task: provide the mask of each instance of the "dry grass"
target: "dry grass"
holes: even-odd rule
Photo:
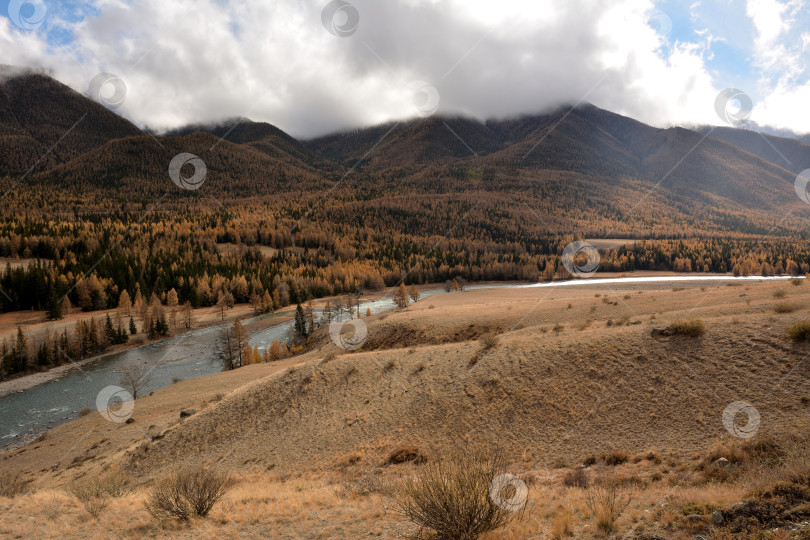
[[[375,350],[340,356],[320,366],[328,347],[274,364],[260,364],[230,373],[190,380],[139,399],[138,420],[132,425],[110,425],[92,414],[49,431],[47,440],[4,455],[0,470],[17,470],[36,481],[30,492],[0,501],[0,538],[45,538],[65,530],[75,537],[235,538],[246,537],[395,538],[417,531],[391,511],[393,489],[423,467],[410,462],[384,466],[399,444],[440,453],[462,437],[503,447],[513,470],[534,479],[526,518],[483,535],[488,540],[528,538],[556,533],[582,539],[602,534],[588,517],[586,490],[563,487],[566,470],[531,469],[534,463],[575,464],[590,455],[589,481],[606,474],[639,478],[632,502],[613,526],[620,536],[683,538],[734,538],[733,533],[692,532],[681,508],[695,509],[710,523],[710,507],[726,511],[747,496],[755,498],[787,475],[767,459],[756,460],[766,448],[722,448],[715,456],[735,457],[734,474],[711,473],[706,450],[715,440],[729,440],[718,415],[728,403],[740,398],[755,404],[762,414],[762,431],[791,432],[808,409],[799,399],[807,394],[807,372],[796,368],[797,354],[772,310],[774,282],[745,289],[716,287],[633,296],[634,320],[675,320],[699,317],[711,327],[711,339],[649,339],[649,326],[605,325],[606,320],[622,318],[622,309],[593,301],[593,289],[554,291],[535,309],[544,291],[478,291],[432,298],[433,311],[418,303],[407,313],[393,314],[384,322],[406,330],[411,340],[401,346],[395,336]],[[121,456],[138,471],[138,480],[149,487],[172,467],[216,462],[240,474],[240,480],[203,520],[155,522],[144,507],[150,493],[144,489],[111,500],[100,520],[91,520],[76,498],[58,497],[53,490],[75,476],[92,477],[107,463]],[[484,329],[511,328],[522,319],[520,328],[500,335],[500,344],[482,356],[478,340]],[[633,460],[609,467],[600,459],[616,448],[633,449]],[[178,410],[208,400],[206,410],[179,425]],[[573,329],[586,317],[595,322],[586,333],[548,332],[555,324]],[[360,451],[363,459],[346,468],[335,467],[337,457]],[[790,301],[804,306],[810,294],[790,286]],[[369,336],[379,335],[378,321],[369,319]],[[393,360],[398,364],[382,378],[379,369]],[[301,392],[301,380],[312,371],[312,384]],[[718,381],[714,395],[700,380]],[[649,460],[641,450],[655,447],[656,455]],[[147,439],[149,452],[133,453]],[[774,393],[774,376],[786,379]],[[609,398],[610,407],[595,405]],[[708,292],[712,301],[699,304]]]
[[[590,512],[598,530],[605,534],[610,534],[615,530],[617,521],[628,507],[633,498],[633,487],[627,483],[614,478],[607,478],[595,483],[587,489],[585,499],[587,507]]]
[[[127,473],[120,469],[115,469],[107,473],[77,481],[69,485],[69,491],[83,506],[90,515],[97,519],[109,505],[112,499],[125,495],[130,488],[131,479]]]
[[[573,531],[572,522],[573,524],[574,514],[568,507],[562,507],[553,516],[551,522],[551,539],[558,540],[572,535]]]
[[[26,492],[29,482],[25,481],[20,474],[11,472],[0,474],[0,497],[13,498]]]

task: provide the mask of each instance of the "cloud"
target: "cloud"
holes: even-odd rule
[[[469,114],[483,119],[537,112],[581,100],[658,125],[719,122],[712,105],[719,90],[705,64],[711,53],[711,35],[689,41],[661,35],[668,19],[650,0],[619,0],[611,3],[582,0],[502,0],[495,2],[480,0],[350,0],[360,22],[346,37],[336,36],[321,24],[326,0],[289,2],[206,0],[95,0],[78,20],[51,12],[38,33],[24,32],[0,18],[0,50],[5,62],[43,67],[77,90],[85,91],[91,79],[101,71],[117,74],[126,82],[127,96],[118,112],[141,124],[159,130],[241,116],[272,123],[300,138],[417,115],[411,81],[425,81],[437,88],[439,112]],[[782,35],[771,18],[762,25],[761,36]],[[345,8],[336,12],[335,25],[351,27]],[[785,24],[796,9],[785,8],[778,24]],[[54,35],[69,35],[68,44],[54,43]]]
[[[761,102],[756,105],[753,117],[757,122],[779,128],[810,132],[810,122],[797,124],[797,115],[806,118],[802,113],[810,102],[810,79],[806,75],[808,56],[806,30],[810,15],[806,12],[806,0],[792,0],[781,2],[777,0],[748,0],[746,10],[756,30],[753,42],[753,59],[759,70],[759,93],[762,97]]]

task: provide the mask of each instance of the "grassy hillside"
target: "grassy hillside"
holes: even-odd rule
[[[697,533],[713,538],[731,538],[755,529],[730,508],[741,500],[764,500],[761,490],[802,470],[797,452],[810,426],[806,357],[810,346],[788,339],[787,327],[807,317],[810,288],[785,282],[664,289],[652,285],[467,291],[422,300],[403,311],[366,318],[369,337],[362,350],[350,354],[336,347],[321,328],[312,341],[312,351],[294,358],[179,383],[137,401],[132,424],[112,424],[95,413],[50,431],[42,440],[0,457],[0,472],[20,472],[30,483],[29,493],[1,501],[3,534],[48,534],[67,522],[79,534],[117,530],[127,537],[141,535],[197,537],[238,534],[291,535],[297,537],[392,537],[415,529],[393,510],[403,481],[422,470],[418,456],[440,461],[453,448],[495,448],[530,486],[527,517],[485,538],[524,538],[568,527],[574,537],[599,537],[585,501],[590,491],[564,485],[566,476],[585,464],[588,479],[620,478],[633,485],[633,501],[617,523],[618,536],[633,538],[691,538]],[[154,485],[168,470],[200,463],[233,473],[238,482],[208,519],[186,525],[153,521],[143,506]],[[85,520],[86,512],[64,489],[120,467],[132,478],[132,491],[113,502],[98,520]],[[738,399],[754,404],[762,418],[758,433],[748,442],[731,436],[722,423],[723,409]],[[702,319],[704,335],[651,335],[680,320]],[[35,522],[23,516],[38,503],[53,512]],[[764,528],[788,519],[774,507]],[[714,460],[728,458],[734,467],[717,471]],[[393,455],[404,455],[417,461],[390,465]],[[180,409],[195,408],[195,415],[179,421]],[[723,523],[712,524],[715,509],[725,516]],[[798,505],[793,523],[805,515]],[[760,538],[801,538],[766,534]]]

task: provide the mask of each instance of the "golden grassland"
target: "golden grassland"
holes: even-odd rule
[[[788,327],[809,317],[810,285],[748,282],[667,287],[661,285],[589,286],[561,289],[472,290],[423,299],[402,311],[366,317],[369,337],[361,350],[349,354],[333,344],[323,328],[314,334],[308,353],[274,363],[254,364],[235,371],[184,381],[137,400],[131,424],[113,424],[94,413],[56,428],[34,443],[0,456],[0,474],[13,472],[29,483],[24,493],[0,500],[0,537],[234,538],[247,536],[311,538],[397,538],[419,532],[398,513],[396,501],[402,482],[421,470],[419,455],[434,461],[454,448],[487,448],[504,454],[511,471],[529,485],[529,501],[522,519],[483,536],[488,539],[601,537],[587,504],[588,489],[566,486],[568,475],[584,466],[590,484],[604,477],[620,479],[632,493],[631,503],[615,524],[615,537],[640,538],[733,538],[748,535],[711,522],[715,510],[724,511],[782,480],[799,486],[807,469],[810,416],[810,345],[789,339]],[[156,481],[175,468],[200,464],[230,473],[236,484],[206,518],[182,522],[153,519],[144,505]],[[70,486],[119,469],[127,473],[133,486],[94,519],[70,491]],[[723,428],[722,410],[738,399],[754,404],[762,417],[758,433],[748,442],[733,437]],[[651,336],[652,329],[666,329],[691,320],[703,320],[703,333]],[[762,525],[757,538],[802,538],[805,532]],[[773,307],[787,301],[797,308],[786,313]],[[179,420],[180,409],[196,408],[194,416]],[[391,463],[393,454],[409,455],[405,463]],[[807,515],[798,502],[795,523]],[[714,464],[720,456],[729,460],[729,467]]]

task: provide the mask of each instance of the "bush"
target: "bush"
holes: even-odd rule
[[[563,485],[568,487],[587,488],[588,486],[588,480],[586,471],[581,468],[579,469],[572,470],[565,474],[563,478]]]
[[[155,518],[160,519],[171,517],[186,521],[192,516],[205,517],[213,507],[230,489],[232,482],[226,474],[221,473],[201,467],[193,467],[176,473],[158,483],[152,492],[146,504],[148,510]]]
[[[78,415],[81,417],[83,417],[89,415],[92,411],[93,410],[88,407],[84,407],[78,411]]]
[[[604,456],[604,461],[606,465],[612,466],[616,466],[624,463],[629,460],[629,456],[626,452],[615,451]]]
[[[17,473],[4,473],[0,475],[0,497],[5,497],[12,498],[27,492],[28,482],[23,480],[21,476]]]
[[[798,321],[788,329],[788,334],[793,340],[798,341],[810,341],[810,321]]]
[[[773,297],[778,299],[780,298],[784,298],[786,295],[786,291],[783,289],[778,289],[773,293]]]
[[[398,505],[402,514],[422,529],[429,529],[435,532],[435,539],[475,540],[485,533],[502,527],[513,519],[522,517],[523,505],[515,513],[494,503],[490,493],[493,480],[505,470],[500,457],[455,451],[440,461],[432,461],[423,466],[416,477],[405,482],[397,498]],[[512,485],[507,485],[501,494],[508,499],[520,497]],[[513,493],[506,493],[511,488]]]
[[[98,476],[73,483],[69,488],[70,493],[74,495],[92,517],[97,518],[107,507],[113,498],[121,497],[128,492],[131,483],[129,475],[119,469],[115,469],[104,475]]]
[[[606,479],[595,484],[588,489],[585,499],[588,510],[590,511],[598,529],[605,534],[609,534],[614,531],[616,522],[623,513],[632,500],[632,487],[628,484],[615,479]]]
[[[480,342],[484,350],[494,349],[499,343],[499,339],[496,335],[492,334],[485,334],[480,337]]]
[[[426,457],[422,454],[418,448],[409,446],[401,446],[391,452],[386,462],[387,465],[400,464],[408,462],[413,462],[419,464],[426,463]]]
[[[799,309],[798,306],[789,302],[778,302],[774,307],[774,311],[777,313],[791,313]]]
[[[667,328],[672,335],[686,335],[692,337],[697,337],[702,336],[705,332],[705,326],[702,320],[698,319],[692,319],[685,321],[678,321],[674,323]]]

